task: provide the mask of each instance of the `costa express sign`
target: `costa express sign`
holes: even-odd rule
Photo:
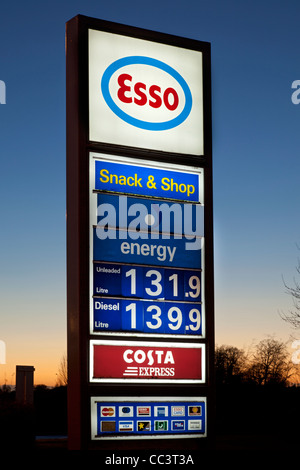
[[[89,30],[89,98],[90,120],[90,140],[182,153],[203,154],[202,56],[201,52],[114,34]]]
[[[203,345],[199,344],[152,343],[151,345],[141,342],[112,342],[91,341],[91,381],[122,381],[126,380],[135,381],[176,381],[187,382],[191,381],[204,382],[204,352]]]

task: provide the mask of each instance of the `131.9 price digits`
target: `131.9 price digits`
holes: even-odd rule
[[[100,295],[105,294],[126,297],[135,297],[143,299],[163,299],[168,300],[194,302],[201,301],[201,270],[186,270],[162,268],[125,265],[120,266],[110,264],[106,265],[96,264],[94,267],[94,295]]]

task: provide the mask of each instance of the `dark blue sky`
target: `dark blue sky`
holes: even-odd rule
[[[244,347],[274,333],[278,339],[288,340],[292,330],[279,318],[278,310],[288,310],[292,305],[291,300],[284,292],[282,275],[292,284],[299,253],[296,244],[300,244],[299,189],[300,158],[299,145],[300,107],[291,103],[292,82],[300,78],[299,55],[299,25],[300,3],[295,0],[267,2],[257,0],[250,2],[214,0],[156,1],[142,3],[138,1],[64,1],[40,2],[30,0],[26,2],[8,2],[0,7],[0,79],[6,83],[6,105],[0,105],[0,195],[1,199],[0,262],[0,338],[7,344],[7,363],[5,374],[9,380],[15,363],[37,363],[40,368],[48,367],[50,380],[54,380],[60,358],[66,349],[65,272],[65,190],[65,23],[75,15],[80,14],[209,42],[212,48],[212,83],[215,257],[216,342]]]

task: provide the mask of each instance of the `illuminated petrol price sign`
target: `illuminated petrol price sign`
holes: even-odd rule
[[[184,171],[178,166],[171,170],[151,165],[137,165],[132,160],[125,164],[120,162],[117,158],[91,154],[91,220],[93,224],[91,243],[92,252],[91,283],[91,294],[93,298],[91,304],[90,331],[95,334],[125,334],[161,336],[177,335],[186,337],[190,335],[201,338],[205,337],[205,311],[203,303],[203,273],[201,266],[204,230],[203,171],[188,170]],[[143,197],[136,197],[137,193]]]
[[[79,15],[68,22],[66,32],[67,70],[67,263],[69,398],[69,447],[75,450],[90,446],[89,439],[117,439],[124,435],[130,437],[190,437],[206,435],[206,397],[167,399],[173,389],[176,394],[185,387],[203,388],[208,398],[212,375],[206,375],[206,368],[213,369],[213,312],[211,138],[210,44],[202,42],[111,23]],[[164,397],[146,399],[148,384],[164,384]],[[87,412],[86,399],[94,395],[91,426],[82,418]],[[126,383],[126,396],[123,405],[118,405],[122,385]],[[135,400],[132,395],[139,383],[139,397]],[[104,387],[108,396],[102,401]]]
[[[201,337],[204,333],[204,325],[201,301],[201,270],[185,270],[147,267],[130,265],[95,263],[94,268],[94,304],[92,328],[94,332],[123,332],[173,335],[197,335]]]

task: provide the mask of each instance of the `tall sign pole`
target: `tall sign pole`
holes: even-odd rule
[[[68,440],[70,450],[109,449],[120,450],[128,446],[146,449],[159,444],[161,448],[181,447],[193,450],[205,445],[213,434],[214,408],[214,307],[211,100],[210,69],[210,44],[77,15],[67,23],[66,37],[67,85],[67,310],[68,332]]]

